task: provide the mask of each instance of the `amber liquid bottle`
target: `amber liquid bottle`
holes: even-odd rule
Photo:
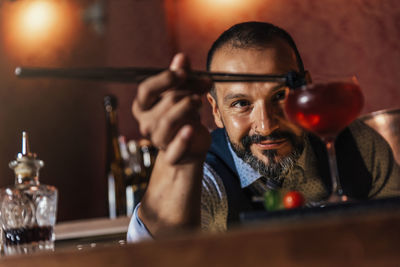
[[[104,99],[104,103],[106,115],[107,146],[106,155],[106,175],[108,183],[108,193],[109,215],[110,218],[114,218],[126,215],[126,182],[124,161],[122,157],[118,139],[119,135],[117,120],[117,114],[116,110],[117,106],[117,101],[115,96],[111,95],[107,95]]]

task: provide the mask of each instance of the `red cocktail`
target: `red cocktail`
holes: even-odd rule
[[[335,138],[337,134],[358,117],[363,105],[363,96],[359,87],[356,83],[340,82],[333,82],[331,83],[310,85],[290,91],[286,104],[286,112],[290,120],[295,122],[303,128],[316,134],[322,138]]]
[[[311,84],[290,91],[285,102],[285,109],[288,119],[297,124],[306,130],[315,133],[325,142],[328,152],[332,182],[332,193],[329,199],[331,201],[346,201],[347,197],[343,192],[339,181],[337,169],[334,141],[339,132],[349,125],[352,121],[358,117],[363,106],[363,97],[360,86],[353,81],[340,81],[336,82]]]

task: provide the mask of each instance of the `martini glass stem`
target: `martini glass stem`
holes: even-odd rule
[[[330,138],[325,140],[326,147],[328,155],[328,159],[329,163],[330,173],[332,181],[332,192],[330,198],[330,200],[335,201],[345,201],[347,200],[347,196],[345,196],[342,188],[340,182],[339,178],[337,165],[335,148],[334,144],[335,140],[334,138]]]

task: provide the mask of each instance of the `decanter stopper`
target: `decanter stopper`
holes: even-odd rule
[[[16,184],[25,183],[30,183],[38,185],[39,183],[38,177],[40,168],[44,167],[44,163],[42,160],[38,159],[36,153],[30,152],[29,142],[28,135],[24,130],[22,133],[22,148],[21,152],[17,154],[17,158],[9,163],[9,167],[14,170],[16,179]]]

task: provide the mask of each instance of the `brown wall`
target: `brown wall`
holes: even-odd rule
[[[91,217],[105,213],[106,205],[105,195],[106,189],[103,175],[104,141],[104,112],[102,106],[102,100],[106,90],[104,85],[95,83],[41,79],[37,80],[19,80],[13,77],[13,70],[17,65],[40,66],[91,66],[104,65],[105,37],[97,36],[92,29],[84,25],[80,18],[81,8],[88,5],[90,1],[70,2],[66,8],[70,9],[70,22],[73,28],[61,42],[55,38],[62,38],[55,33],[53,39],[40,45],[35,49],[30,49],[34,45],[28,42],[25,46],[10,38],[11,34],[7,24],[13,18],[14,10],[26,2],[22,1],[10,2],[2,1],[1,10],[0,81],[0,185],[6,185],[14,183],[13,172],[8,168],[8,164],[21,149],[21,131],[26,129],[31,139],[31,148],[45,163],[40,179],[42,183],[54,185],[59,189],[59,220],[66,220],[84,217]],[[17,43],[22,47],[16,47]]]
[[[27,0],[19,0],[14,2],[2,1],[0,10],[0,185],[13,183],[13,175],[6,165],[20,149],[20,132],[26,129],[32,136],[32,148],[46,164],[41,177],[41,182],[56,185],[60,191],[59,220],[106,216],[106,181],[103,173],[105,146],[103,96],[108,93],[117,94],[120,103],[119,116],[121,133],[130,138],[139,138],[137,126],[130,113],[130,105],[135,93],[135,85],[127,85],[72,81],[38,80],[21,81],[13,78],[12,71],[16,65],[64,66],[166,66],[175,51],[183,51],[191,57],[194,69],[204,69],[206,52],[213,40],[224,30],[234,23],[250,20],[270,21],[286,29],[293,35],[304,58],[306,67],[316,76],[325,74],[336,75],[352,73],[357,75],[366,97],[365,113],[380,109],[400,107],[398,103],[400,91],[397,87],[397,81],[400,77],[400,5],[397,0],[321,0],[249,0],[245,1],[199,0],[110,0],[105,4],[107,17],[106,30],[103,35],[96,34],[90,26],[83,23],[80,16],[82,10],[92,4],[94,0],[66,1],[72,5],[69,17],[73,26],[64,41],[45,44],[38,49],[25,52],[11,46],[6,26],[12,14],[11,8]],[[212,120],[206,106],[204,121],[212,128]]]
[[[124,0],[108,1],[108,20],[106,38],[106,47],[105,52],[107,65],[112,66],[122,66],[167,67],[173,54],[170,48],[165,20],[164,4],[162,0],[130,1]],[[108,87],[109,91],[118,96],[120,108],[119,107],[120,128],[121,132],[131,138],[138,138],[138,132],[137,126],[131,114],[131,105],[135,92],[135,85],[117,84],[110,84]]]
[[[210,2],[206,0],[196,0],[186,1],[176,1],[176,17],[175,21],[179,50],[187,52],[193,60],[193,66],[200,68],[204,66],[207,51],[216,37],[224,30],[236,23],[243,21],[255,20],[271,22],[282,27],[292,34],[302,55],[306,68],[315,76],[326,76],[356,74],[366,97],[364,112],[369,112],[389,108],[399,108],[400,90],[397,83],[400,76],[400,4],[397,0],[356,0],[352,1],[342,0],[281,0],[277,1],[267,0],[258,0],[240,1],[248,3],[246,7],[242,6],[215,10],[210,4],[208,8],[198,3]]]

